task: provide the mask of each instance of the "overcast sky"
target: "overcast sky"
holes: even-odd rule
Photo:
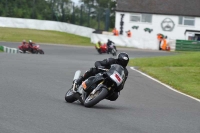
[[[77,4],[79,3],[79,0],[70,0]]]

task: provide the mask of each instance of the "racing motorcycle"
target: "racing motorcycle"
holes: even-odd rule
[[[82,83],[75,91],[73,86],[66,92],[65,97],[66,102],[71,103],[78,101],[83,105],[86,107],[92,107],[104,99],[108,98],[110,96],[114,93],[116,88],[122,84],[123,84],[125,80],[125,76],[124,69],[121,65],[116,64],[112,64],[114,65],[111,65],[110,69],[101,69],[100,68],[101,72],[95,75],[90,77],[84,81]],[[81,71],[79,70],[75,72],[74,80],[77,80],[80,75]]]
[[[109,54],[110,53],[114,56],[116,56],[117,52],[116,49],[115,49],[113,44],[108,48],[106,43],[102,44],[100,47],[100,49],[99,49],[95,46],[96,49],[99,54],[105,53]]]
[[[32,54],[44,54],[44,52],[41,48],[40,50],[40,45],[36,44],[33,44],[33,49]],[[21,44],[23,45],[18,46],[20,53],[31,53],[29,50],[29,45],[27,44],[23,44],[25,45]]]
[[[114,44],[110,45],[110,47],[108,48],[108,52],[109,52],[114,56],[116,56],[117,52],[117,51],[114,46]]]

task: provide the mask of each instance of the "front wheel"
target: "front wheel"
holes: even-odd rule
[[[65,97],[66,102],[71,103],[72,103],[78,99],[74,96],[77,94],[73,92],[72,88],[70,89],[66,92]]]
[[[44,54],[44,51],[42,49],[38,51],[40,55],[41,54]]]
[[[91,93],[93,92],[90,93],[84,102],[84,106],[87,107],[92,107],[98,103],[106,97],[108,93],[108,90],[106,88],[102,88],[98,90],[93,94]]]
[[[112,51],[112,55],[115,56],[116,56],[116,50],[114,48]]]
[[[101,53],[102,55],[101,50],[96,48],[97,51],[100,55]]]

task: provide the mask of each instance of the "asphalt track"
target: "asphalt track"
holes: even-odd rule
[[[40,45],[46,55],[14,54],[0,53],[0,133],[200,133],[200,103],[192,99],[175,92],[129,68],[129,76],[125,87],[117,101],[113,102],[105,100],[96,105],[94,108],[86,108],[77,103],[70,104],[65,102],[64,96],[71,84],[75,70],[79,69],[83,72],[94,65],[94,61],[104,59],[112,56],[107,54],[101,55],[97,54],[94,48],[90,47],[56,46],[54,45]],[[128,53],[131,58],[141,57],[160,56],[170,55],[171,53],[167,52],[142,50],[135,50],[119,49],[119,51],[124,51]],[[0,45],[17,48],[18,43],[11,43],[1,42]]]

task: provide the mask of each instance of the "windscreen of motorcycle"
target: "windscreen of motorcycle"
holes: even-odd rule
[[[121,66],[117,64],[113,64],[112,66],[111,64],[111,67],[107,73],[110,77],[116,84],[118,86],[122,83],[125,78],[124,68]]]

